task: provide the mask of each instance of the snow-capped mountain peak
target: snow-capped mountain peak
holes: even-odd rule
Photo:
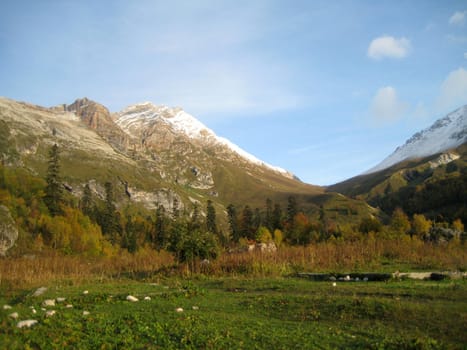
[[[373,173],[390,167],[402,161],[410,159],[414,159],[428,156],[443,152],[450,149],[458,147],[467,141],[467,105],[466,105],[446,115],[444,118],[439,119],[431,126],[413,135],[404,145],[399,147],[388,157],[379,164],[366,172],[366,174]]]
[[[287,177],[292,178],[295,176],[282,168],[270,165],[258,159],[258,158],[247,152],[224,137],[217,136],[214,132],[197,119],[179,107],[174,108],[165,106],[157,106],[148,101],[130,106],[119,112],[116,122],[121,128],[131,135],[135,136],[144,132],[144,130],[154,123],[160,121],[170,126],[173,131],[183,134],[191,139],[203,142],[210,145],[215,145],[225,147],[247,161],[253,164],[266,167]]]

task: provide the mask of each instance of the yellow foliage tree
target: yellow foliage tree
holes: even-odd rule
[[[415,214],[413,215],[412,226],[412,230],[413,234],[417,236],[422,237],[428,233],[432,225],[432,223],[430,220],[426,219],[424,215],[420,214]]]

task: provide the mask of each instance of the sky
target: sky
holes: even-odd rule
[[[216,132],[266,162],[289,170],[305,182],[320,185],[329,185],[360,174],[379,163],[416,132],[429,126],[437,119],[467,103],[467,2],[463,0],[384,1],[362,0],[321,1],[279,0],[199,0],[193,1],[125,0],[5,0],[0,13],[0,96],[46,106],[71,103],[77,98],[88,97],[116,112],[131,104],[148,101],[158,105],[179,106]]]

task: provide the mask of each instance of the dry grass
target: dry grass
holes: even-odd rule
[[[467,251],[464,245],[454,242],[444,245],[436,245],[407,237],[400,240],[380,240],[370,239],[354,242],[327,242],[301,247],[282,247],[275,253],[225,253],[216,260],[206,264],[198,262],[191,264],[189,270],[187,265],[176,265],[171,254],[164,251],[159,252],[149,249],[140,250],[137,254],[121,253],[112,257],[100,258],[90,258],[52,254],[30,257],[5,258],[0,260],[0,287],[17,288],[27,286],[35,286],[52,281],[67,281],[74,284],[84,283],[89,281],[128,278],[138,279],[149,278],[155,274],[173,274],[182,275],[199,273],[217,276],[280,276],[298,272],[380,271],[391,272],[398,270],[465,270],[467,266]]]

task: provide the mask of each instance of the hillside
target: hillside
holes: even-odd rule
[[[390,214],[396,207],[400,207],[409,214],[418,213],[423,213],[433,219],[442,221],[460,218],[465,221],[467,217],[467,106],[464,106],[437,121],[430,127],[414,135],[403,145],[376,167],[361,175],[328,187],[328,191],[336,191],[357,199],[366,200],[371,205],[377,207]]]
[[[263,208],[267,198],[285,207],[289,196],[296,196],[298,204],[306,211],[317,213],[321,204],[338,219],[339,213],[352,211],[356,216],[367,213],[372,210],[362,201],[351,200],[333,193],[326,193],[323,188],[305,184],[283,169],[265,163],[223,138],[219,137],[197,120],[179,108],[172,108],[145,103],[127,107],[123,111],[113,114],[105,107],[88,99],[80,99],[71,104],[47,108],[0,98],[0,122],[2,126],[2,141],[0,149],[5,166],[26,168],[33,176],[44,177],[47,164],[47,154],[51,146],[57,142],[61,150],[62,176],[70,192],[78,199],[82,196],[84,185],[89,184],[94,194],[100,198],[104,198],[104,182],[110,182],[114,184],[116,198],[119,206],[131,204],[151,210],[162,204],[169,211],[176,205],[179,209],[189,214],[196,203],[203,209],[207,199],[212,200],[222,217],[226,206],[230,204]]]

